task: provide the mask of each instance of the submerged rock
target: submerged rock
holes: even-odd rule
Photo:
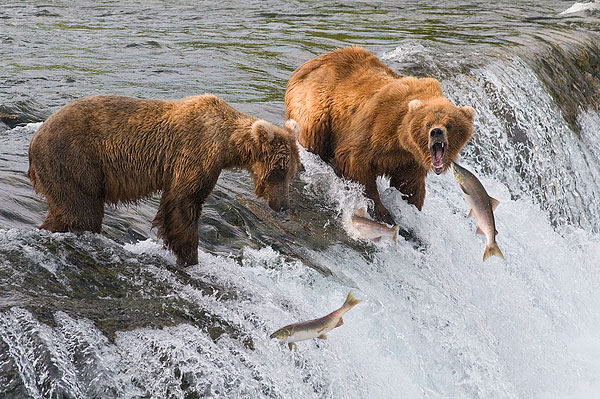
[[[25,121],[24,121],[16,115],[10,114],[0,111],[0,132],[3,132],[12,128],[25,125]]]

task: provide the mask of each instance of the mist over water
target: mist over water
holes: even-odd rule
[[[0,64],[0,198],[0,398],[142,398],[258,397],[401,398],[592,398],[600,395],[600,155],[600,19],[592,6],[560,15],[575,4],[564,1],[436,4],[419,2],[340,3],[326,2],[197,4],[187,2],[97,3],[80,1],[50,4],[23,2],[0,9],[2,54]],[[349,220],[355,209],[370,205],[359,185],[340,178],[316,156],[300,149],[304,169],[290,187],[293,210],[283,218],[254,197],[251,179],[245,171],[225,171],[203,209],[198,266],[179,269],[150,226],[158,205],[158,195],[135,206],[107,207],[102,234],[54,234],[36,229],[45,215],[46,203],[34,194],[26,174],[28,142],[42,121],[69,100],[91,94],[108,93],[143,97],[175,98],[211,91],[241,110],[279,124],[284,120],[283,98],[288,77],[299,64],[324,52],[351,44],[363,45],[399,73],[436,77],[452,102],[476,108],[475,134],[461,153],[459,162],[477,175],[490,195],[501,201],[495,212],[498,242],[506,260],[493,257],[482,263],[485,239],[475,234],[475,223],[451,173],[428,176],[426,201],[421,212],[406,203],[384,177],[378,181],[382,200],[402,226],[412,229],[421,242],[371,243],[355,240]],[[350,290],[363,301],[344,316],[344,325],[330,332],[327,340],[301,341],[295,353],[267,337],[283,325],[322,316],[339,307]]]

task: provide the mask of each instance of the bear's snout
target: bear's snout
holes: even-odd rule
[[[282,200],[278,198],[269,198],[268,203],[269,207],[276,212],[284,212],[289,210],[290,209],[290,205],[288,200]]]
[[[437,127],[430,130],[429,135],[429,147],[431,159],[431,166],[436,174],[441,174],[443,170],[444,164],[446,161],[446,155],[448,146],[448,142],[446,136],[446,131],[441,128]]]
[[[444,132],[442,129],[438,128],[435,128],[430,131],[430,137],[432,140],[441,139],[444,137]]]

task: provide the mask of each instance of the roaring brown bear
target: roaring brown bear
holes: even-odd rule
[[[363,184],[366,196],[374,201],[376,218],[393,225],[394,220],[381,202],[376,184],[376,176],[390,176],[390,184],[402,193],[404,198],[421,210],[425,195],[425,178],[430,168],[438,175],[446,170],[472,135],[474,110],[471,106],[456,107],[444,97],[438,81],[432,78],[401,77],[369,52],[359,47],[350,47],[336,50],[308,61],[295,70],[289,80],[285,97],[286,117],[295,119],[301,126],[299,141],[307,150],[317,154],[324,160],[332,163],[343,176]]]
[[[256,195],[263,198],[274,211],[289,209],[289,185],[300,164],[297,144],[298,124],[289,119],[282,129],[260,119],[241,113],[213,95],[202,95],[176,100],[137,99],[117,96],[92,96],[76,100],[66,105],[47,119],[34,134],[29,147],[29,176],[35,191],[45,197],[48,203],[47,216],[40,227],[55,232],[101,231],[105,203],[133,202],[162,189],[160,205],[152,225],[158,228],[158,235],[176,256],[178,264],[190,265],[198,262],[198,227],[203,203],[214,188],[222,168],[246,168],[252,176]]]

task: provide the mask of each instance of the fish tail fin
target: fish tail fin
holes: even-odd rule
[[[399,231],[399,224],[395,226],[394,226],[393,230],[394,230],[393,240],[394,244],[397,244],[398,235]]]
[[[503,259],[504,259],[503,253],[501,251],[496,242],[490,246],[487,246],[484,252],[483,258],[483,262],[484,261],[489,257],[493,255],[497,256]]]
[[[354,298],[351,291],[350,291],[343,305],[343,307],[353,308],[351,307],[353,307],[360,302],[362,301],[359,299]]]

